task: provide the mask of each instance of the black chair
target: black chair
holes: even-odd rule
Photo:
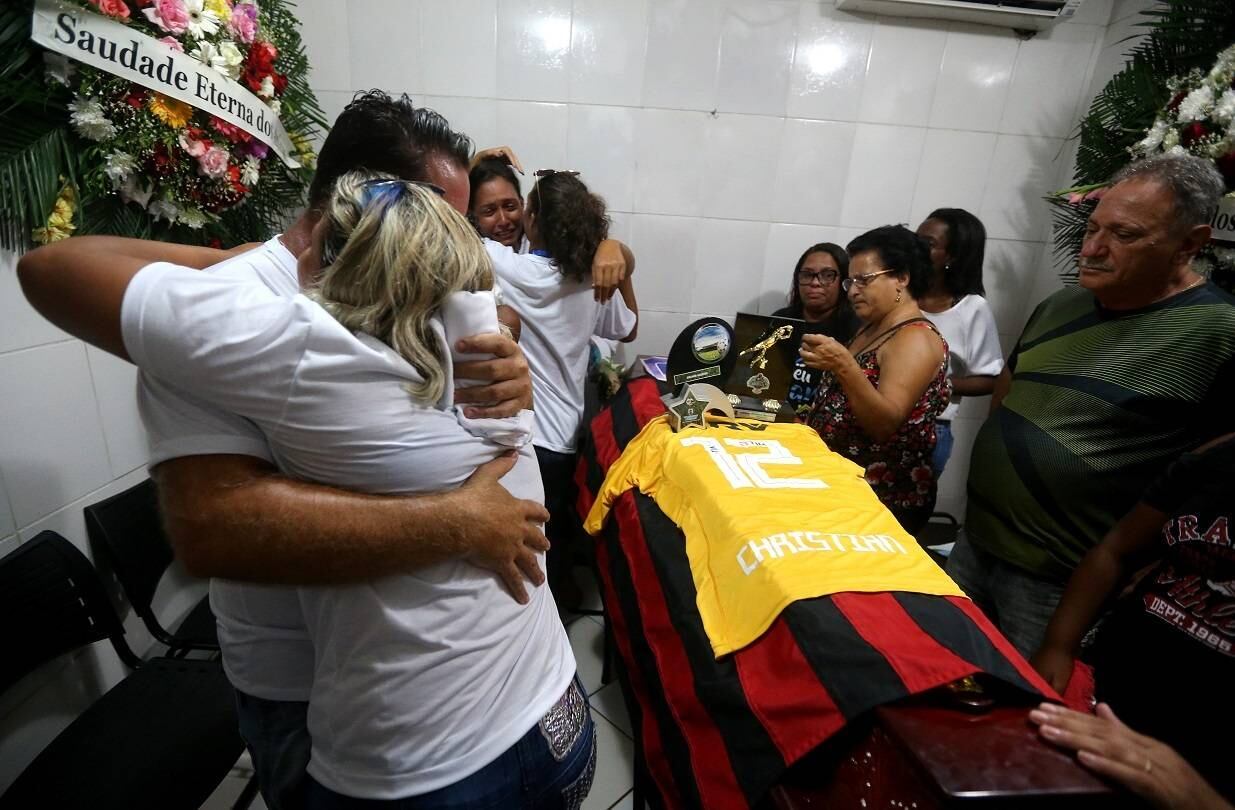
[[[206,596],[199,602],[173,633],[164,628],[154,613],[152,605],[158,584],[173,559],[172,549],[162,527],[154,481],[148,480],[84,509],[89,541],[98,558],[113,570],[134,610],[156,640],[168,647],[168,655],[179,657],[189,650],[218,651],[216,622]]]
[[[197,810],[227,775],[244,748],[237,730],[234,698],[219,661],[159,658],[142,662],[125,641],[121,625],[89,560],[62,536],[46,530],[0,560],[0,626],[6,649],[0,660],[0,691],[6,690],[44,662],[108,638],[123,662],[134,670],[81,714],[36,757],[0,798],[0,810],[27,810],[35,807],[100,810],[158,807],[162,810]]]
[[[946,562],[946,557],[933,549],[936,547],[956,542],[961,526],[957,518],[947,512],[934,512],[915,538],[933,560],[943,568]]]

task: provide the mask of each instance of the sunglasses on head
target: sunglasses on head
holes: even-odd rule
[[[360,204],[362,210],[367,210],[374,205],[388,206],[400,199],[410,186],[422,187],[441,197],[445,197],[445,190],[436,184],[422,181],[382,178],[365,181],[362,185]],[[333,263],[345,245],[346,239],[335,238],[323,244],[321,252],[321,266],[326,267]]]
[[[377,202],[389,203],[400,198],[408,186],[419,186],[427,189],[441,197],[445,197],[445,190],[438,185],[424,181],[393,179],[374,179],[364,182],[361,202],[362,208],[368,208],[372,203]]]
[[[578,176],[581,172],[573,170],[543,169],[538,169],[533,174],[534,177],[546,177],[559,174],[570,176]]]

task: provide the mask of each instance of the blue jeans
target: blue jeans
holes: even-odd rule
[[[947,573],[983,611],[1021,653],[1028,658],[1036,652],[1042,642],[1046,629],[1066,586],[1040,578],[1007,563],[975,546],[962,529],[944,568]]]
[[[936,482],[941,477],[947,462],[950,457],[953,447],[953,437],[950,421],[937,421],[935,427],[937,441],[931,459],[931,464]]]
[[[308,702],[276,701],[259,698],[235,690],[240,734],[250,752],[262,797],[269,810],[300,810],[304,805],[304,791],[311,746],[307,723]]]
[[[578,810],[591,787],[596,761],[596,736],[585,692],[577,678],[556,705],[513,746],[480,770],[450,785],[424,794],[393,800],[364,799],[348,797],[328,789],[308,776],[307,810],[484,810],[491,808],[505,810]]]

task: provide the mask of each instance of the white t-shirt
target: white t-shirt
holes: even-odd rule
[[[996,376],[1001,373],[1004,364],[996,325],[988,303],[981,295],[966,295],[949,309],[938,313],[923,311],[923,315],[933,323],[946,340],[949,351],[949,376]],[[952,401],[940,416],[939,420],[952,420],[959,411],[961,396],[954,396]]]
[[[485,239],[485,246],[491,258],[504,303],[512,308],[522,319],[520,345],[527,358],[533,382],[535,425],[534,444],[556,452],[569,453],[574,451],[584,406],[584,389],[592,335],[619,340],[628,336],[637,323],[637,317],[616,293],[604,304],[596,303],[589,280],[576,281],[563,276],[549,258],[533,254],[521,255],[495,241]]]
[[[300,610],[298,592],[292,587],[237,582],[215,578],[210,583],[210,603],[216,617],[225,673],[235,688],[250,695],[270,700],[301,701],[309,700],[314,652]],[[137,394],[139,410],[147,432],[151,467],[170,459],[203,454],[237,454],[275,462],[262,431],[250,420],[225,411],[187,391],[173,387],[146,368],[139,371]],[[290,298],[299,292],[296,257],[275,237],[260,247],[200,272],[242,283],[259,282],[278,295]]]
[[[419,794],[452,784],[488,764],[531,729],[567,688],[575,670],[573,657],[548,587],[532,588],[530,605],[518,606],[494,574],[459,560],[355,586],[299,588],[300,604],[315,654],[308,721],[313,745],[309,771],[320,783],[342,794],[385,800]],[[163,263],[139,271],[126,290],[122,312],[125,345],[135,362],[167,382],[259,425],[282,472],[309,480],[374,493],[424,492],[454,488],[505,448],[470,433],[449,408],[454,391],[451,380],[438,407],[419,405],[403,387],[420,375],[394,351],[369,335],[352,334],[305,296],[279,297],[257,283],[242,284]],[[501,481],[515,497],[544,500],[532,445],[524,444],[514,468]],[[443,347],[449,345],[439,319],[432,321]]]

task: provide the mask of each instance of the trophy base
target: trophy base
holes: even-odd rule
[[[796,414],[787,404],[776,400],[743,395],[729,395],[730,403],[732,403],[735,417],[770,422],[796,422]]]

